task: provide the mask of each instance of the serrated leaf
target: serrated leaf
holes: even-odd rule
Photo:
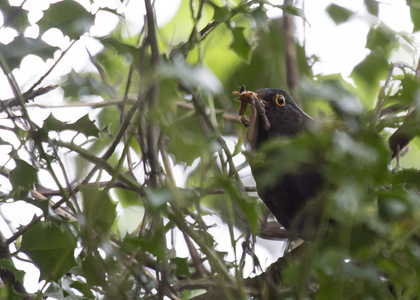
[[[99,234],[104,237],[108,235],[111,228],[115,220],[116,216],[116,204],[114,204],[109,196],[108,191],[100,190],[96,187],[92,186],[82,186],[80,190],[82,194],[84,209],[86,225],[87,228],[95,230]]]
[[[73,71],[67,76],[66,82],[60,86],[64,89],[65,97],[70,97],[74,100],[79,101],[81,96],[100,95],[104,95],[110,98],[116,98],[116,91],[110,86],[105,83],[95,74],[79,74]]]
[[[335,4],[330,4],[326,9],[327,12],[336,24],[340,24],[346,22],[353,14],[354,13],[350,10],[343,7],[339,6]]]
[[[52,28],[56,28],[62,31],[63,35],[68,35],[72,39],[77,39],[85,33],[89,31],[94,21],[94,16],[90,13],[81,5],[75,1],[71,0],[64,0],[64,1],[56,3],[50,5],[49,9],[45,11],[42,19],[37,23],[40,28],[40,32],[43,33]]]
[[[86,114],[86,115],[79,119],[75,122],[73,123],[67,124],[67,129],[76,131],[82,133],[87,136],[90,136],[99,137],[99,130],[91,119],[90,119],[88,114]]]
[[[249,63],[251,57],[252,51],[253,50],[251,45],[245,37],[244,34],[244,28],[238,28],[240,27],[236,28],[231,29],[231,30],[233,37],[232,44],[231,42],[230,48],[241,58],[247,63]]]
[[[39,269],[41,273],[41,279],[46,279],[56,281],[77,264],[74,257],[74,250],[78,241],[69,230],[65,229],[62,230],[55,225],[42,222],[38,222],[29,228],[22,236],[22,242],[20,250],[29,256]]]
[[[27,38],[21,35],[17,37],[11,42],[7,45],[1,47],[1,51],[3,55],[6,60],[10,70],[12,70],[19,67],[21,62],[24,57],[30,54],[38,56],[44,60],[53,57],[54,52],[60,48],[54,47],[49,45],[39,38],[35,39]]]
[[[10,6],[10,5],[8,1],[0,1],[0,10],[3,16],[4,20],[3,23],[4,21],[3,27],[11,27],[18,31],[19,34],[23,32],[30,24],[28,18],[28,11],[21,8],[22,7]]]
[[[33,187],[35,182],[37,182],[37,172],[39,171],[24,161],[19,159],[15,159],[16,167],[10,172],[9,176],[10,182],[13,187],[13,193],[16,199],[23,197],[25,197],[28,193]]]
[[[44,122],[43,129],[47,131],[56,131],[61,132],[65,130],[70,130],[82,133],[87,136],[99,137],[99,129],[97,128],[92,120],[91,121],[88,114],[87,114],[73,123],[66,123],[56,119],[51,113]]]

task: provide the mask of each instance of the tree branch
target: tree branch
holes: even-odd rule
[[[298,85],[299,77],[297,64],[296,51],[296,44],[294,37],[294,31],[293,16],[284,10],[283,11],[284,38],[285,46],[286,74],[288,88],[291,95],[296,99],[296,93]],[[293,6],[293,0],[284,0],[284,7]]]

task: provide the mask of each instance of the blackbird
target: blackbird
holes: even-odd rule
[[[318,194],[322,186],[322,178],[317,163],[302,163],[297,170],[292,170],[282,173],[278,178],[267,180],[267,175],[273,167],[270,163],[266,164],[255,164],[250,163],[253,176],[256,182],[258,195],[281,225],[294,234],[302,237],[313,236],[320,214],[313,206],[309,209],[307,204]],[[288,93],[282,90],[273,88],[266,88],[251,92],[246,92],[244,85],[239,92],[234,92],[241,102],[241,116],[245,112],[247,104],[251,104],[250,120],[242,119],[244,124],[247,128],[247,139],[251,145],[251,150],[260,150],[262,145],[268,141],[279,138],[292,138],[316,125],[316,121],[303,112]],[[275,151],[266,154],[269,161],[271,155],[278,155]],[[277,156],[275,162],[280,161]],[[289,159],[284,156],[284,160]]]

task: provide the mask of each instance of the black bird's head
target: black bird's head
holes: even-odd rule
[[[263,142],[269,139],[280,136],[292,136],[300,132],[308,124],[315,121],[305,113],[300,108],[289,94],[283,90],[272,88],[265,88],[263,89],[257,90],[258,98],[261,100],[265,110],[267,118],[270,124],[270,128],[267,131],[260,123],[258,126],[257,143],[257,147]]]

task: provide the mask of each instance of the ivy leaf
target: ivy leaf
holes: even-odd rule
[[[65,130],[70,130],[82,133],[87,136],[99,137],[99,129],[95,125],[93,121],[89,118],[88,114],[87,114],[73,123],[66,123],[56,119],[51,113],[48,118],[44,122],[43,129],[47,131],[56,131],[61,132]]]
[[[85,33],[89,31],[94,21],[94,16],[90,13],[81,5],[75,1],[69,0],[64,0],[64,1],[56,3],[50,5],[49,9],[45,11],[42,19],[37,23],[40,28],[40,32],[43,33],[49,29],[54,27],[62,31],[63,34],[68,35],[72,39],[76,39]]]
[[[77,244],[77,240],[68,229],[61,229],[56,225],[43,222],[38,222],[27,230],[22,237],[22,244],[20,250],[30,257],[40,270],[41,274],[40,278],[56,281],[73,267],[76,263],[74,256],[74,250]]]
[[[327,12],[333,20],[337,25],[346,22],[353,14],[354,13],[350,10],[343,7],[339,6],[335,4],[330,4],[326,9]]]
[[[13,193],[15,196],[15,200],[26,196],[29,190],[33,188],[35,182],[37,182],[37,172],[39,171],[26,162],[20,159],[15,159],[16,167],[10,172],[9,177],[11,183],[13,187]]]
[[[247,63],[251,62],[250,61],[251,56],[253,48],[252,46],[245,37],[244,34],[244,28],[237,27],[239,28],[235,28],[231,29],[232,34],[233,36],[233,40],[230,46],[231,49],[241,58]]]
[[[28,38],[21,36],[16,37],[12,42],[7,45],[1,47],[1,51],[4,57],[7,62],[10,69],[11,70],[19,67],[21,62],[24,57],[30,54],[38,56],[44,60],[52,57],[55,51],[59,49],[58,47],[54,47],[49,45],[43,41],[39,38],[35,39]]]

